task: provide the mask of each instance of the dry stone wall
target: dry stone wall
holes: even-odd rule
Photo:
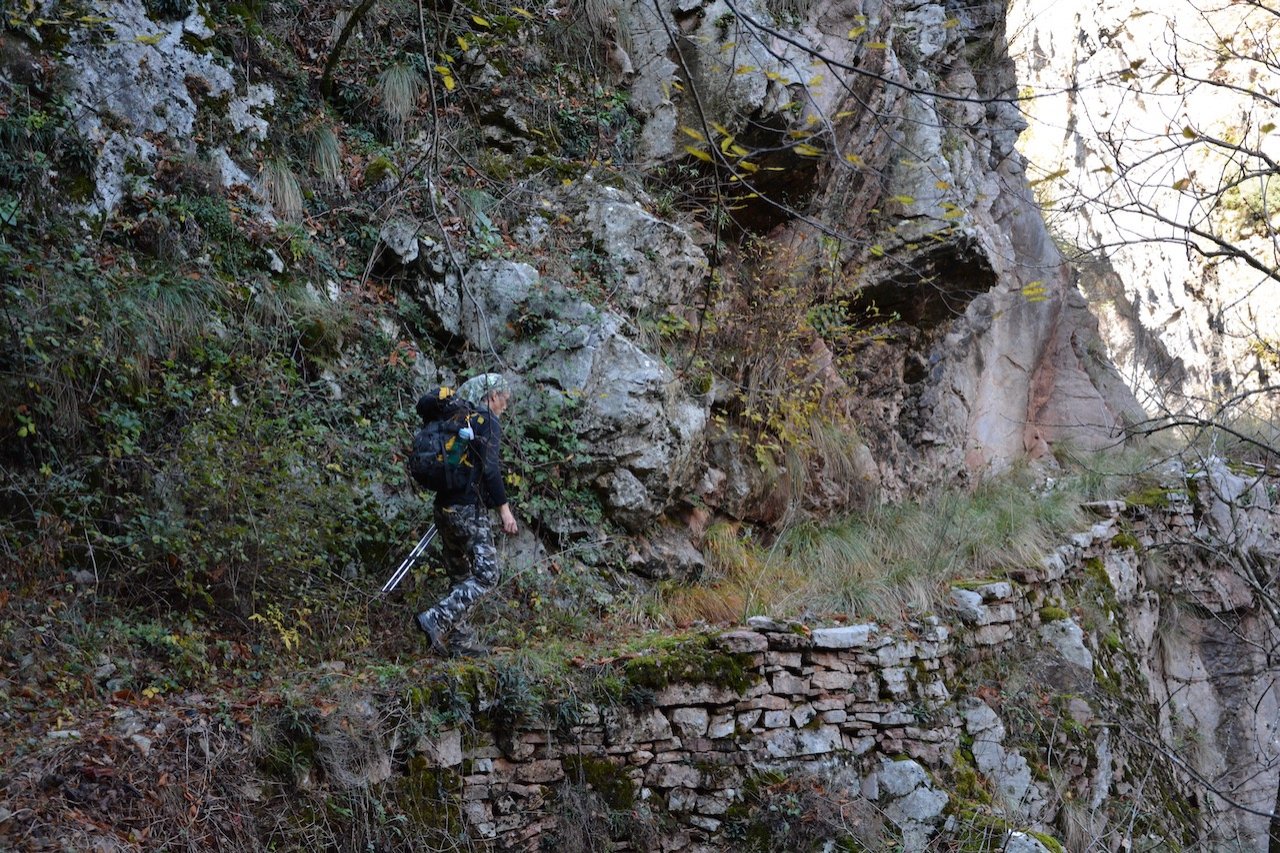
[[[613,809],[661,822],[665,829],[651,838],[632,831],[613,839],[614,849],[731,850],[744,802],[760,778],[819,777],[842,808],[868,807],[913,850],[938,832],[955,831],[971,797],[979,797],[1005,842],[1026,850],[1050,849],[1021,827],[1054,835],[1065,800],[1089,804],[1094,833],[1105,830],[1105,800],[1127,786],[1123,751],[1114,742],[1096,686],[1099,678],[1115,686],[1142,670],[1112,651],[1104,661],[1097,627],[1087,631],[1065,607],[1075,584],[1090,583],[1114,604],[1139,597],[1138,542],[1168,538],[1168,518],[1150,530],[1149,513],[1117,502],[1092,505],[1098,521],[1040,562],[1005,579],[956,587],[946,620],[933,615],[892,631],[871,622],[813,629],[759,618],[715,637],[714,648],[741,666],[745,679],[732,687],[713,677],[665,685],[641,707],[587,705],[575,725],[518,727],[503,733],[449,730],[418,744],[437,770],[456,775],[462,812],[472,833],[499,849],[538,849],[559,836],[563,810],[559,797],[569,784],[592,789]],[[1003,696],[971,690],[976,666],[1025,655],[1035,649],[1035,677],[1063,692],[1062,718],[1075,735],[1058,743],[1052,775],[1026,742],[1014,743],[1012,728],[1001,716]],[[968,773],[980,790],[961,791],[955,783]],[[1136,683],[1115,688],[1128,697]]]

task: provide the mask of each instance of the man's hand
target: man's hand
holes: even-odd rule
[[[501,518],[503,531],[509,535],[514,535],[518,533],[518,525],[510,508],[509,504],[504,504],[499,507],[499,513]]]

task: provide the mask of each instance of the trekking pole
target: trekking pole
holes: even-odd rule
[[[415,562],[425,551],[437,533],[436,525],[432,524],[421,539],[395,572],[382,587],[381,592],[386,594],[394,590],[407,574]]]

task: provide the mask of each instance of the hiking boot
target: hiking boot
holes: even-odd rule
[[[455,625],[453,629],[453,638],[449,645],[453,655],[459,657],[482,657],[490,654],[490,649],[481,639],[477,631],[464,619]]]
[[[448,645],[444,641],[445,630],[439,623],[439,618],[433,610],[427,610],[416,615],[415,620],[418,627],[428,638],[432,652],[441,656],[447,656],[450,652]]]

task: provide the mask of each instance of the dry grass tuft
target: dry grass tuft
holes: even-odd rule
[[[262,175],[263,191],[277,215],[283,220],[290,222],[301,221],[304,208],[300,183],[287,161],[278,158],[267,161],[263,168]]]

